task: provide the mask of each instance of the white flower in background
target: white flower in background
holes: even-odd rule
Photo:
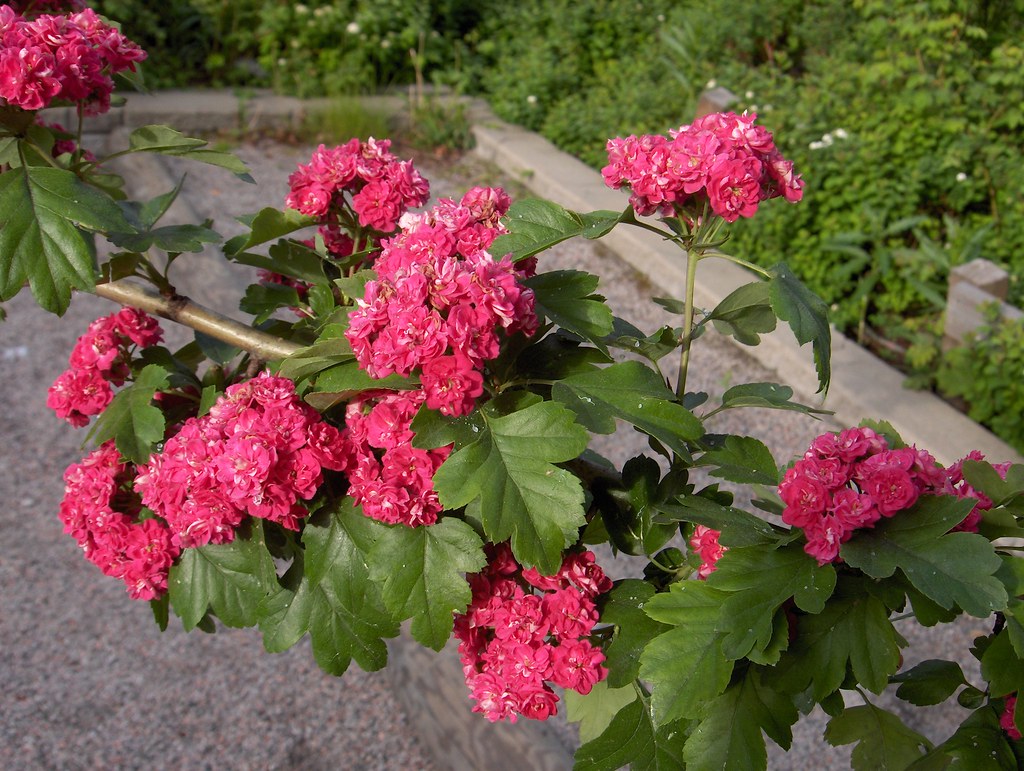
[[[531,94],[526,97],[527,104],[533,105],[537,104],[538,100],[536,96],[532,94]]]
[[[762,111],[766,113],[771,112],[774,108],[772,104],[766,104],[762,106]]]
[[[385,38],[381,40],[380,45],[382,49],[386,49],[390,48],[391,44],[391,43],[390,39],[386,38]]]
[[[748,90],[747,92],[746,90],[744,97],[746,100],[750,100],[754,98],[755,95],[753,91]]]
[[[358,34],[360,30],[360,26],[357,22],[353,21],[348,24],[346,28],[346,33],[353,35]]]
[[[711,79],[706,82],[705,88],[709,90],[716,88],[718,84],[715,79]]]
[[[751,113],[755,113],[755,114],[759,112],[759,107],[755,104],[751,104],[748,109]]]
[[[314,16],[321,17],[331,12],[331,8],[327,6],[321,6],[314,9]]]
[[[301,15],[308,13],[308,7],[303,4],[296,4],[294,8],[296,14]]]
[[[967,181],[969,175],[963,172],[959,172],[956,176],[956,182],[961,183]]]
[[[656,18],[658,22],[662,22],[662,24],[665,20],[665,18],[664,14],[658,14]]]
[[[846,131],[842,128],[836,128],[832,133],[835,138],[843,140],[847,139],[848,135]]]
[[[816,150],[822,149],[826,146],[820,141],[813,141],[809,143],[808,147],[811,151]]]

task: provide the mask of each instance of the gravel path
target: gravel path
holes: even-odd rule
[[[5,393],[0,450],[0,530],[5,546],[0,561],[0,675],[7,689],[0,711],[0,769],[51,769],[430,769],[438,768],[415,730],[408,704],[417,704],[383,673],[366,674],[354,667],[340,680],[320,673],[305,642],[283,654],[267,655],[253,630],[223,630],[214,635],[185,634],[174,624],[162,635],[153,624],[147,604],[130,602],[117,581],[105,579],[78,554],[73,540],[62,533],[56,513],[62,493],[61,471],[81,457],[84,432],[65,427],[45,406],[45,390],[66,365],[68,352],[89,321],[112,310],[109,304],[90,296],[79,297],[60,321],[37,310],[25,294],[7,305],[9,320],[0,326],[0,385]],[[258,143],[240,148],[259,185],[243,185],[223,170],[191,164],[184,193],[201,216],[212,217],[223,236],[242,230],[231,218],[283,203],[288,173],[309,158],[310,149]],[[580,268],[602,275],[602,289],[616,313],[649,330],[673,321],[649,300],[653,288],[615,257],[590,242],[560,246],[543,257],[541,268]],[[754,435],[766,442],[780,461],[802,451],[813,436],[834,426],[792,413],[748,409],[723,415],[710,429]],[[710,334],[698,342],[691,365],[690,389],[719,394],[732,384],[778,378],[754,364],[739,348]],[[843,768],[849,755],[820,745],[821,722],[809,721],[798,733],[793,753],[771,752],[772,768]],[[497,184],[496,172],[469,157],[453,167],[417,159],[437,195],[458,196],[472,183]],[[225,297],[238,297],[243,276],[212,261],[182,282],[201,299],[224,308]],[[626,436],[603,441],[597,450],[619,461],[645,448],[640,436]],[[938,645],[964,645],[958,636]]]

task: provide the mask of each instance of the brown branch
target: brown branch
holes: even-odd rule
[[[242,349],[262,360],[269,361],[283,359],[298,351],[302,346],[255,329],[197,304],[185,297],[178,295],[166,297],[146,287],[122,279],[107,283],[98,284],[95,289],[96,295],[123,305],[137,308],[146,312],[178,323]]]

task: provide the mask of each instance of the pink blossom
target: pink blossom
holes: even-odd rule
[[[594,684],[607,676],[603,653],[586,640],[598,619],[593,591],[607,591],[611,585],[589,551],[567,555],[555,576],[543,577],[534,569],[522,570],[507,544],[487,546],[488,565],[483,572],[469,577],[473,600],[464,613],[456,614],[454,628],[467,685],[476,704],[473,708],[493,721],[504,719],[514,723],[519,714],[539,721],[556,714],[558,700],[548,683],[589,694]],[[530,589],[541,589],[540,595]]]
[[[1016,727],[1014,719],[1017,699],[1015,694],[1006,698],[1003,710],[1000,716],[1000,726],[1010,739],[1019,741],[1022,737],[1021,733]]]
[[[699,524],[695,526],[693,535],[689,541],[690,546],[696,554],[700,557],[702,562],[697,573],[698,578],[703,580],[716,570],[716,563],[723,555],[728,550],[719,543],[720,531]]]

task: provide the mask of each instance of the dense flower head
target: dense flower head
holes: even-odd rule
[[[134,70],[136,63],[146,58],[145,52],[116,29],[108,25],[91,8],[64,15],[42,14],[30,20],[22,16],[10,5],[0,6],[0,97],[9,104],[31,111],[39,110],[59,100],[83,104],[86,114],[98,114],[108,110],[113,86],[112,75],[127,70]]]
[[[702,562],[697,573],[699,579],[705,579],[716,570],[716,563],[720,559],[727,549],[718,542],[722,532],[697,524],[693,534],[689,540],[689,544],[694,553],[698,555]]]
[[[981,510],[991,507],[992,502],[972,489],[962,478],[962,460],[944,470],[927,451],[912,447],[891,449],[886,439],[871,429],[864,427],[819,435],[803,457],[787,470],[778,490],[785,506],[781,519],[789,525],[802,528],[807,539],[805,550],[823,564],[837,560],[840,548],[858,529],[871,528],[882,518],[889,518],[911,507],[925,494],[971,497],[980,500],[975,509],[955,530],[976,530]],[[981,459],[981,454],[974,452],[964,459]],[[1005,475],[1008,464],[997,467]]]
[[[413,432],[410,424],[426,396],[422,390],[390,392],[366,392],[349,403],[346,410],[346,427],[343,435],[348,445],[348,465],[346,469],[350,484],[349,493],[367,516],[385,523],[415,526],[434,524],[442,508],[432,482],[433,475],[450,453],[450,447],[425,450],[412,447]]]
[[[360,225],[384,233],[391,233],[406,210],[424,205],[429,197],[429,185],[409,161],[402,161],[390,152],[390,140],[377,140],[371,137],[365,143],[356,138],[331,149],[322,144],[314,151],[309,164],[302,165],[289,176],[290,191],[285,199],[288,206],[321,221],[325,225],[337,225],[339,212],[347,207],[355,214]]]
[[[65,532],[73,536],[88,560],[99,567],[104,574],[123,580],[131,598],[149,600],[158,598],[166,592],[168,571],[181,550],[172,541],[171,532],[161,520],[152,518],[139,520],[140,504],[131,487],[135,472],[133,466],[122,461],[111,440],[88,455],[79,463],[71,465],[64,473],[65,491],[59,513]]]
[[[322,469],[341,470],[349,461],[345,443],[337,429],[321,420],[319,414],[296,395],[293,381],[263,373],[252,379],[229,387],[204,417],[190,418],[139,471],[135,486],[144,504],[168,522],[176,546],[189,547],[230,542],[246,515],[263,518],[295,531],[308,511],[299,501],[312,499],[323,480]]]
[[[557,713],[558,698],[550,684],[586,694],[607,675],[603,653],[586,639],[599,620],[594,598],[610,590],[612,585],[589,551],[569,553],[555,576],[542,576],[534,569],[522,570],[507,543],[489,547],[489,563],[484,571],[469,577],[474,596],[466,613],[456,615],[455,630],[467,685],[476,704],[472,709],[493,722],[504,719],[514,723],[520,715],[541,721]]]
[[[124,383],[129,374],[128,364],[133,347],[144,348],[154,345],[162,339],[162,332],[157,321],[142,311],[125,307],[118,312],[96,320],[90,324],[85,334],[79,337],[69,357],[69,368],[60,375],[48,391],[47,405],[60,417],[76,427],[82,427],[88,424],[90,416],[101,413],[113,399],[112,385],[118,386]]]
[[[358,300],[346,334],[360,365],[374,379],[397,373],[406,377],[418,369],[428,407],[449,415],[467,415],[483,391],[482,365],[499,354],[499,334],[533,333],[537,327],[533,292],[519,284],[517,268],[508,257],[496,261],[487,250],[496,237],[506,232],[499,220],[509,205],[508,197],[499,189],[472,188],[459,203],[443,198],[431,212],[403,216],[401,233],[383,242],[383,250],[374,267],[378,278],[366,284],[364,297]]]
[[[671,216],[692,199],[709,202],[713,212],[727,221],[753,216],[761,201],[780,196],[791,202],[800,201],[803,193],[803,182],[775,145],[772,135],[763,126],[755,126],[756,114],[712,113],[665,135],[647,135],[610,139],[607,144],[609,163],[601,170],[605,183],[615,189],[628,185],[631,191],[630,203],[638,214]]]

